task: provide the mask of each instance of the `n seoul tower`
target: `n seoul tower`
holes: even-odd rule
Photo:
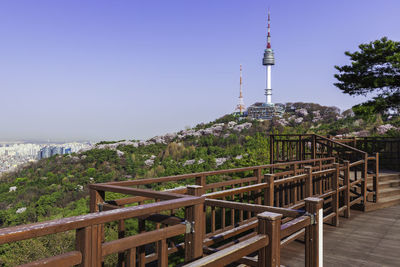
[[[274,54],[272,49],[271,48],[270,22],[270,13],[268,10],[268,25],[267,42],[267,46],[264,53],[263,61],[263,65],[266,66],[266,87],[265,91],[266,99],[266,104],[268,105],[272,105],[271,96],[272,96],[271,79],[271,66],[275,64]]]

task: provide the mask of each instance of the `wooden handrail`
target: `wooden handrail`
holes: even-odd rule
[[[205,201],[205,205],[210,206],[229,208],[240,210],[248,211],[257,213],[261,213],[266,211],[281,214],[286,217],[288,217],[295,218],[304,214],[304,211],[302,211],[286,208],[274,207],[255,204],[252,204],[237,202],[228,201],[224,200],[206,199]]]
[[[167,210],[204,203],[205,197],[200,197],[186,196],[181,198],[136,206],[122,208],[114,210],[71,217],[37,223],[0,229],[0,244],[32,238],[86,227],[92,225],[103,224],[108,222],[137,217],[148,214],[156,213]]]
[[[305,160],[279,163],[262,165],[249,167],[237,168],[221,170],[214,171],[210,171],[195,173],[178,175],[165,177],[153,178],[142,179],[136,180],[123,181],[102,183],[97,185],[113,185],[126,186],[145,185],[149,184],[176,181],[189,179],[204,176],[208,176],[225,174],[257,170],[258,169],[266,169],[298,164],[304,164],[323,161],[332,161],[336,158],[332,157],[328,157],[326,158],[322,158]]]
[[[367,153],[363,151],[355,148],[351,146],[341,143],[331,139],[325,137],[320,135],[315,134],[315,136],[323,140],[328,141],[334,144],[341,146],[358,153],[362,154],[366,154]]]
[[[91,189],[101,191],[106,191],[124,194],[139,196],[146,197],[154,199],[168,200],[185,197],[185,195],[178,194],[170,192],[160,191],[155,191],[148,189],[142,189],[132,188],[121,186],[112,185],[98,184],[90,184],[89,187]]]
[[[241,187],[237,188],[229,189],[221,191],[209,193],[202,195],[209,199],[221,198],[222,197],[234,195],[239,194],[245,192],[262,189],[269,187],[267,183],[260,183],[262,184],[257,184],[246,186]]]
[[[257,181],[257,177],[249,177],[245,178],[229,180],[221,182],[213,183],[205,185],[204,188],[206,190],[220,187],[246,183]]]
[[[18,266],[21,267],[51,267],[58,266],[62,267],[69,266],[74,266],[80,264],[82,261],[82,256],[81,252],[77,251],[72,251],[63,254],[36,261]]]
[[[364,164],[364,160],[360,160],[355,162],[350,163],[350,167],[358,166],[359,165]]]
[[[307,174],[300,174],[302,175],[298,175],[290,177],[284,178],[277,180],[274,182],[276,186],[277,185],[284,184],[290,182],[299,181],[297,180],[305,179],[307,176]]]
[[[296,218],[286,223],[281,225],[281,239],[285,238],[298,231],[309,225],[311,221],[310,216],[303,216]]]
[[[188,264],[184,265],[185,267],[214,266],[225,266],[238,260],[245,256],[262,248],[267,246],[269,244],[269,240],[268,236],[259,234],[242,242],[219,251],[215,253]]]
[[[152,243],[169,238],[185,233],[186,227],[184,224],[180,224],[171,226],[156,230],[135,235],[115,240],[102,244],[102,255],[103,257],[111,254],[127,250],[133,248]]]

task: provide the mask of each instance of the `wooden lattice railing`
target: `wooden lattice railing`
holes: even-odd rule
[[[381,169],[384,169],[400,171],[400,138],[384,137],[353,137],[349,138],[344,137],[334,139],[339,142],[344,143],[348,145],[363,151],[368,152],[369,155],[374,155],[378,152],[380,158],[379,165]]]
[[[126,266],[136,266],[136,252],[139,256],[139,262],[143,266],[145,261],[143,248],[146,244],[157,243],[159,250],[157,261],[163,266],[167,266],[168,261],[167,246],[166,240],[175,236],[184,235],[187,254],[185,256],[188,261],[198,257],[201,251],[202,239],[195,235],[195,231],[201,232],[201,225],[193,225],[193,231],[186,232],[187,225],[178,220],[171,220],[166,227],[111,241],[104,243],[104,226],[108,223],[130,219],[141,220],[142,217],[167,211],[171,209],[184,208],[186,221],[199,221],[199,213],[203,208],[205,198],[164,192],[152,192],[152,197],[163,201],[136,206],[122,208],[117,210],[101,212],[32,224],[0,229],[0,244],[12,242],[53,234],[69,231],[75,231],[75,250],[64,254],[26,264],[25,266],[72,266],[76,265],[88,267],[101,266],[104,256],[122,251],[127,251]],[[150,190],[133,189],[130,193],[142,197],[149,197]],[[92,201],[100,199],[101,195],[98,191],[92,191]]]
[[[379,198],[379,175],[380,153],[371,154],[352,146],[348,141],[342,142],[339,140],[314,134],[287,134],[285,135],[270,135],[270,160],[271,164],[279,162],[284,162],[296,160],[303,160],[330,157],[334,157],[337,162],[343,165],[347,160],[350,165],[350,182],[352,186],[351,193],[352,201],[356,201],[362,196],[361,202],[363,206],[369,201],[377,202]],[[368,187],[368,179],[369,175],[372,179],[372,186]]]
[[[238,248],[226,245],[226,256],[219,254],[209,255],[210,263],[231,261],[241,254],[236,253],[231,258],[232,249],[238,249],[243,253],[256,250],[261,256],[256,260],[262,262],[270,262],[279,261],[279,250],[262,240],[270,240],[268,231],[272,218],[286,216],[288,208],[265,208],[254,211],[248,210],[249,205],[261,205],[266,203],[264,190],[271,192],[271,188],[280,192],[279,185],[274,185],[270,178],[285,181],[295,174],[304,173],[304,165],[310,164],[322,169],[331,168],[334,158],[311,160],[274,164],[234,169],[158,178],[90,185],[90,206],[91,214],[34,224],[2,229],[0,231],[0,244],[12,242],[69,231],[75,231],[75,250],[59,255],[27,264],[26,266],[99,266],[110,255],[118,254],[118,266],[143,266],[148,263],[157,261],[160,266],[166,266],[170,257],[182,257],[186,263],[203,256],[203,246],[207,239],[211,238],[205,219],[213,215],[203,207],[205,198],[209,195],[209,201],[216,201],[209,194],[218,193],[225,194],[234,190],[242,190],[244,196],[250,196],[240,200],[244,202],[235,208],[235,214],[239,217],[232,220],[232,229],[251,220],[262,221],[263,227],[252,228],[257,229],[258,237],[251,239],[261,246],[255,246],[248,240]],[[155,191],[144,188],[157,184],[171,182],[187,185],[164,191]],[[305,223],[305,217],[297,223],[296,217],[307,216],[304,212],[296,211],[292,223],[315,232],[315,224]],[[113,226],[118,226],[118,240],[104,241],[105,229]],[[287,207],[284,203],[274,199],[273,194],[268,196],[268,203],[275,203],[280,206]],[[132,219],[137,223],[136,234],[131,235],[127,223],[132,226]],[[288,231],[277,228],[273,236],[287,236],[283,233]],[[119,193],[126,197],[113,199],[108,192]],[[268,211],[277,213],[275,215],[259,214]],[[227,224],[218,234],[229,229]],[[226,219],[229,209],[221,215]],[[244,257],[241,261],[256,261]],[[309,248],[315,248],[315,244],[309,243]],[[283,217],[282,226],[288,218]],[[272,170],[276,175],[269,174]]]

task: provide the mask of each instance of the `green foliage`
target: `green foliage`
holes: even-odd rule
[[[3,175],[0,179],[0,226],[4,227],[79,215],[89,213],[88,205],[89,199],[87,189],[88,184],[122,180],[150,178],[214,170],[259,165],[269,163],[269,144],[267,134],[294,133],[344,134],[354,131],[373,129],[382,124],[387,123],[385,118],[371,113],[366,117],[355,110],[356,115],[336,120],[338,109],[334,107],[326,107],[311,103],[288,103],[284,119],[289,120],[289,118],[296,115],[296,109],[306,108],[309,112],[302,123],[289,126],[282,126],[277,119],[270,121],[251,121],[252,127],[239,133],[225,125],[219,136],[206,135],[176,139],[166,144],[153,144],[145,146],[121,145],[116,148],[125,154],[119,157],[114,149],[93,149],[83,153],[45,159],[32,164],[17,171]],[[51,243],[51,237],[38,238],[0,246],[0,266],[10,266],[57,254],[61,251],[65,251],[73,246],[73,237],[68,234],[57,236],[59,244]],[[194,183],[194,178],[176,182],[154,183],[145,187],[155,190],[163,190]],[[237,119],[233,116],[227,115],[213,122],[196,125],[197,129],[207,128],[217,123],[225,123]],[[106,239],[111,240],[117,237],[116,225],[112,223],[106,229]],[[134,234],[137,229],[137,220],[126,220],[127,235]],[[107,200],[127,197],[124,195],[109,192],[105,195]],[[312,111],[320,111],[322,120],[316,123],[312,121],[315,117]],[[221,182],[221,176],[208,176],[207,182]],[[106,266],[115,266],[115,255],[106,259]],[[394,118],[391,122],[395,127],[400,127],[400,118]],[[226,158],[225,162],[219,166],[216,165],[216,158]],[[144,161],[154,157],[154,165],[148,166]],[[231,177],[235,179],[253,174],[248,173]],[[387,135],[399,135],[398,131],[389,131]],[[16,192],[8,192],[11,186],[17,186]],[[18,208],[26,208],[25,212],[17,213]],[[239,124],[248,121],[243,119]],[[23,254],[31,248],[30,252]]]
[[[0,246],[0,266],[13,266],[22,264],[48,257],[65,253],[73,250],[75,237],[74,231],[73,231],[50,235],[38,238],[30,239],[12,243],[5,244]]]
[[[371,108],[375,112],[382,112],[392,110],[399,114],[400,108],[400,42],[395,42],[384,37],[379,40],[374,41],[367,44],[358,45],[360,50],[353,53],[346,51],[345,55],[349,57],[352,65],[334,66],[340,72],[334,76],[338,81],[335,85],[346,94],[353,95],[366,95],[372,93],[377,94],[373,99],[362,104],[368,109],[358,109],[359,112],[370,112]]]

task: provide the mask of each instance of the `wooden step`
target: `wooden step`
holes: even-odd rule
[[[372,211],[389,207],[397,205],[400,205],[400,195],[393,195],[395,196],[387,197],[380,199],[378,203],[373,203],[369,202],[368,201],[366,206],[364,206],[363,210],[369,212],[367,211]]]
[[[379,176],[379,181],[396,180],[400,180],[400,175],[396,173],[397,174],[389,174],[383,173],[385,174],[380,173]],[[375,175],[376,174],[369,174],[367,177],[367,181],[370,182],[372,182]]]
[[[380,189],[379,192],[379,198],[383,199],[387,197],[399,195],[397,196],[400,196],[400,188],[395,188],[395,187],[393,188],[388,188]]]
[[[379,189],[382,189],[394,187],[400,187],[400,179],[390,179],[392,180],[380,181],[379,182]],[[372,188],[373,186],[372,180],[371,182],[368,182],[368,188]]]
[[[391,180],[400,180],[400,173],[396,173],[398,172],[394,173],[380,173],[379,176],[379,180],[380,182]]]

